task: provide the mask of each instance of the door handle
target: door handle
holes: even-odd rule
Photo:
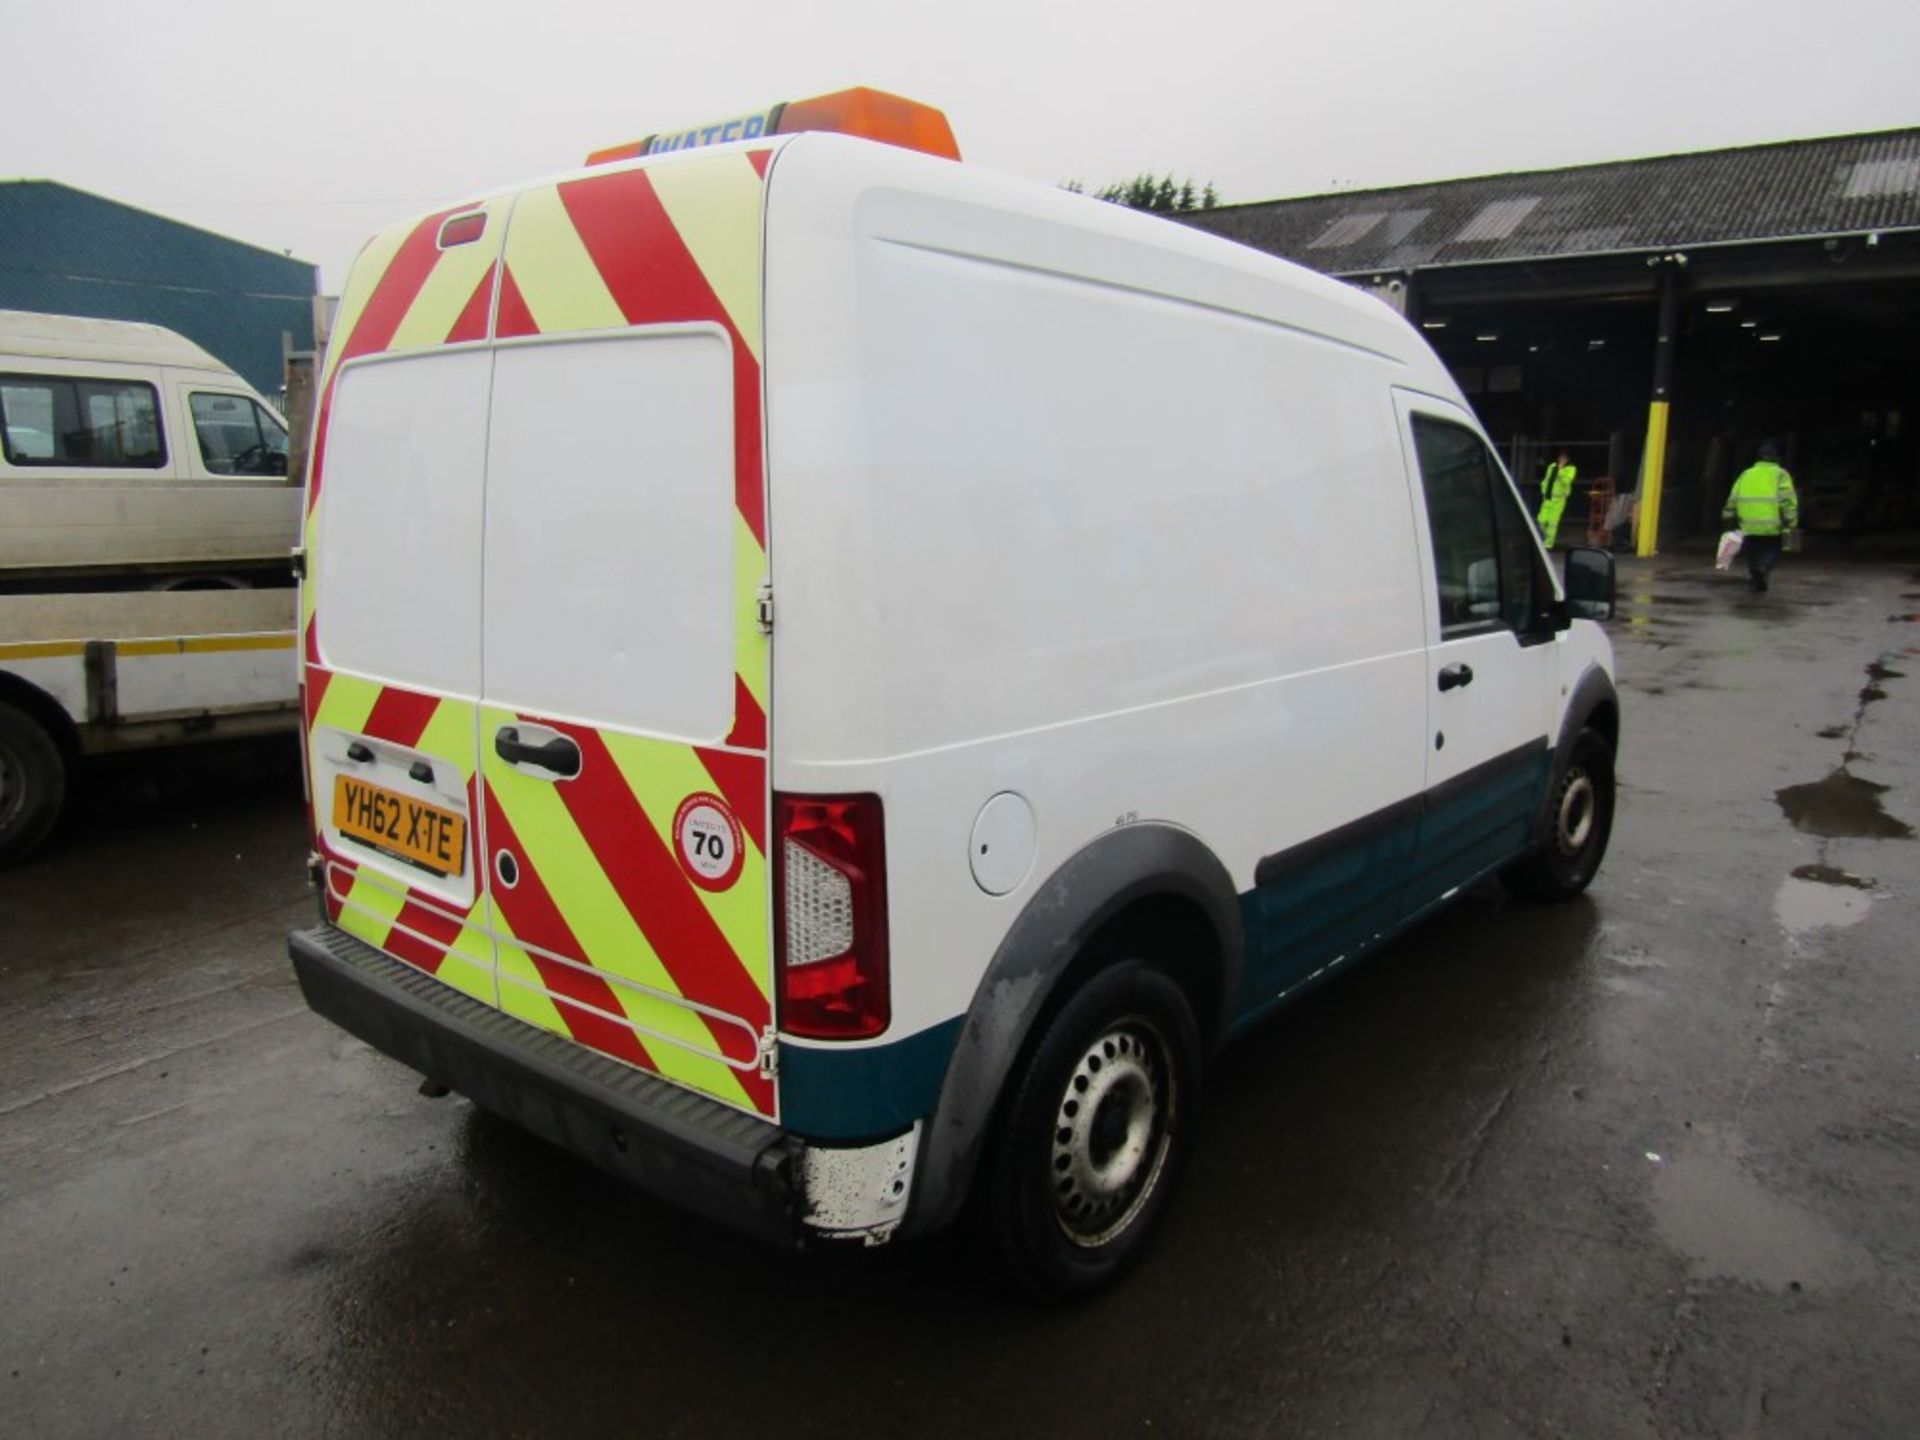
[[[560,778],[574,778],[581,771],[581,754],[576,742],[565,736],[556,736],[539,744],[522,742],[517,726],[502,726],[496,731],[495,748],[497,756],[510,763],[530,765],[550,771]]]
[[[1438,689],[1443,692],[1471,684],[1474,678],[1473,671],[1470,665],[1462,663],[1445,667],[1438,672]]]

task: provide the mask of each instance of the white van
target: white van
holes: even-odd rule
[[[1191,1135],[1206,1054],[1485,876],[1558,897],[1586,887],[1608,844],[1619,709],[1601,619],[1612,610],[1611,559],[1573,551],[1564,596],[1509,480],[1445,369],[1398,315],[1334,281],[1158,218],[866,139],[763,127],[756,141],[660,153],[553,178],[400,227],[372,242],[350,280],[324,385],[307,531],[306,715],[321,923],[290,942],[312,1008],[422,1073],[647,1188],[766,1236],[878,1241],[946,1226],[969,1200],[993,1255],[1040,1296],[1086,1293],[1133,1259],[1164,1208]]]
[[[287,559],[301,519],[298,478],[287,475],[287,431],[276,412],[235,373],[193,342],[156,325],[0,310],[0,591],[42,587],[50,580],[89,582],[138,576],[153,589],[215,583],[236,586],[271,577],[286,583]]]

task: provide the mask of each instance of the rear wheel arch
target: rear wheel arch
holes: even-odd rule
[[[1092,976],[1128,960],[1145,960],[1166,973],[1188,998],[1207,1050],[1223,1038],[1242,967],[1243,938],[1238,897],[1225,866],[1196,835],[1178,826],[1148,822],[1108,832],[1069,859],[1035,892],[998,947],[967,1011],[923,1146],[908,1229],[919,1234],[941,1228],[959,1215],[1010,1085],[1050,1022]]]

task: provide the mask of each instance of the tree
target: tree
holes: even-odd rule
[[[1114,182],[1093,193],[1095,198],[1128,207],[1163,214],[1182,213],[1215,208],[1219,203],[1219,194],[1210,181],[1197,191],[1191,176],[1177,182],[1172,175],[1158,176],[1143,171],[1130,180]],[[1075,193],[1086,193],[1083,183],[1077,180],[1063,182],[1062,188]]]

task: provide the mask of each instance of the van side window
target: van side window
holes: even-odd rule
[[[156,390],[150,384],[134,381],[101,381],[73,377],[8,374],[0,377],[0,437],[8,462],[20,466],[119,468],[161,468],[167,461],[166,449],[159,422]]]
[[[1480,439],[1463,427],[1416,414],[1412,419],[1417,454],[1429,515],[1442,634],[1447,635],[1499,627],[1504,621],[1500,582],[1500,552],[1488,465]]]
[[[188,399],[203,463],[209,472],[216,475],[285,475],[287,471],[287,431],[279,419],[248,397],[214,392],[193,392]]]
[[[1503,617],[1511,628],[1523,635],[1536,631],[1553,599],[1551,583],[1535,542],[1533,529],[1511,486],[1489,456],[1487,463],[1500,550]]]
[[[1463,427],[1420,414],[1412,417],[1418,459],[1428,506],[1443,635],[1451,635],[1504,626],[1524,635],[1534,632],[1552,595],[1526,519],[1511,488],[1479,437]]]

